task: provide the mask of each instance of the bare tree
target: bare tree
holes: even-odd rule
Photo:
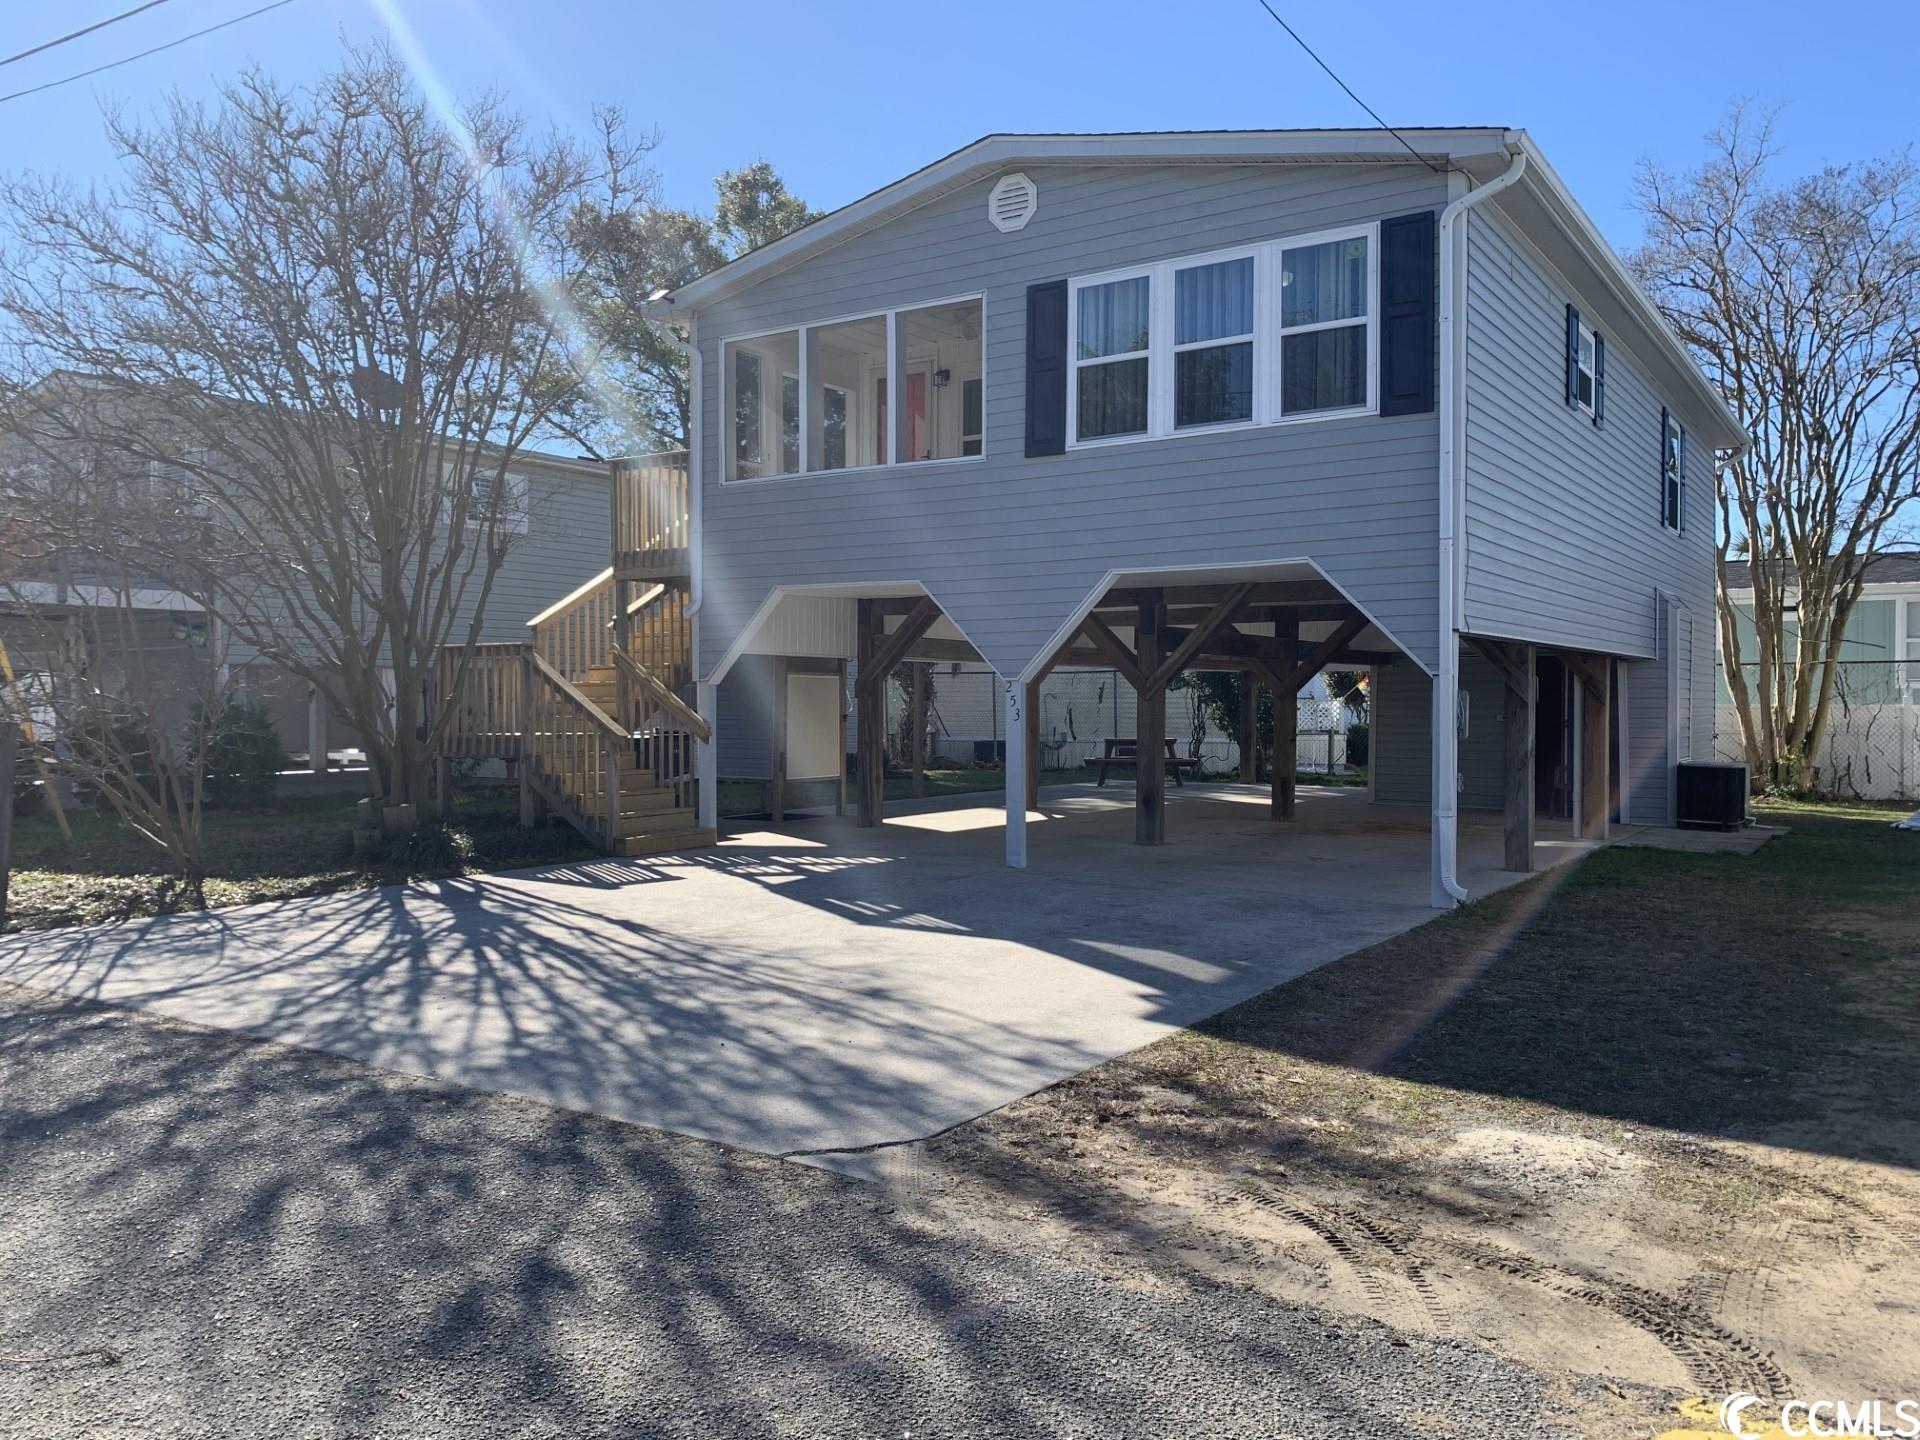
[[[1648,232],[1633,264],[1668,319],[1718,385],[1751,437],[1751,447],[1726,465],[1719,490],[1718,615],[1726,673],[1755,780],[1799,790],[1811,786],[1831,707],[1843,634],[1872,558],[1897,537],[1904,509],[1920,492],[1920,235],[1913,209],[1920,177],[1908,154],[1824,169],[1780,187],[1771,184],[1772,117],[1755,122],[1738,109],[1709,139],[1710,157],[1698,170],[1678,178],[1649,163],[1637,183]],[[1725,579],[1730,555],[1750,560],[1756,654],[1748,657]]]
[[[309,90],[289,90],[256,73],[236,82],[212,108],[176,101],[150,126],[108,116],[125,179],[103,194],[31,177],[4,186],[12,240],[0,261],[0,313],[11,323],[0,404],[17,444],[104,504],[97,453],[156,468],[177,488],[176,523],[149,534],[145,566],[176,572],[237,644],[314,685],[364,738],[376,797],[390,806],[423,800],[446,716],[426,713],[423,689],[443,648],[457,644],[463,669],[500,568],[523,525],[514,460],[595,373],[595,357],[572,308],[588,263],[571,220],[592,195],[618,204],[638,192],[628,169],[639,154],[610,128],[604,153],[557,138],[535,140],[491,99],[445,114],[424,101],[390,53],[353,52],[341,69]]]
[[[41,772],[111,810],[164,855],[176,891],[166,900],[203,905],[203,814],[208,794],[209,768],[230,705],[220,633],[204,615],[175,618],[142,596],[156,578],[136,570],[146,554],[143,533],[166,516],[154,514],[145,487],[123,487],[110,507],[16,464],[0,496],[11,522],[36,535],[44,567],[9,550],[0,592],[17,690],[0,701],[0,712],[17,697],[31,722],[31,755]],[[15,716],[0,744],[12,747],[20,733]]]

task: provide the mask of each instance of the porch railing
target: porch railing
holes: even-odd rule
[[[534,652],[568,681],[578,684],[586,679],[590,669],[608,666],[615,591],[611,567],[599,573],[527,622]]]
[[[438,660],[435,693],[450,713],[445,734],[445,753],[449,759],[513,758],[520,754],[523,733],[526,645],[519,643],[490,643],[473,646],[462,675],[459,648],[443,649]]]
[[[616,461],[612,468],[613,570],[627,578],[664,578],[688,574],[691,549],[690,480],[687,451],[670,451]]]
[[[524,739],[526,761],[550,802],[565,811],[572,822],[612,849],[618,840],[621,782],[621,756],[632,742],[625,732],[541,656],[532,653],[526,657],[527,693]]]

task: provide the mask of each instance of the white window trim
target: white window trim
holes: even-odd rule
[[[900,391],[892,370],[895,357],[898,317],[911,312],[972,303],[980,305],[981,379],[988,373],[989,353],[986,331],[987,292],[981,291],[908,302],[890,308],[852,312],[837,316],[722,337],[719,343],[721,446],[720,481],[726,485],[744,485],[839,477],[896,469],[978,464],[988,458],[985,448],[984,388],[982,454],[852,465],[830,470],[812,470],[811,441],[814,426],[810,398],[816,389],[809,374],[807,332],[860,321],[883,320],[886,328],[886,369],[889,397]],[[728,473],[734,461],[733,407],[731,401],[732,355],[737,346],[751,349],[753,342],[788,335],[796,336],[801,397],[799,470],[741,478]],[[849,397],[849,451],[853,452],[865,416],[858,393],[838,384],[830,386]],[[761,410],[764,450],[768,407],[765,377],[769,356],[755,350],[763,365]],[[777,400],[772,411],[776,432],[780,416]]]
[[[1067,450],[1076,450],[1282,425],[1300,425],[1378,413],[1380,260],[1379,223],[1369,223],[1316,231],[1079,276],[1069,280],[1068,306]],[[1254,404],[1252,419],[1176,427],[1174,423],[1174,355],[1180,351],[1243,342],[1245,337],[1174,344],[1174,275],[1177,271],[1248,257],[1255,261]],[[1357,237],[1368,240],[1368,305],[1364,319],[1338,319],[1282,328],[1278,269],[1282,252]],[[1364,325],[1367,338],[1366,403],[1288,415],[1282,412],[1281,344],[1283,336]],[[1078,421],[1078,373],[1084,367],[1144,355],[1148,358],[1148,429],[1144,432],[1080,439]],[[1142,276],[1149,277],[1149,350],[1079,360],[1079,293],[1082,289]]]
[[[1575,407],[1590,418],[1595,415],[1595,402],[1598,392],[1598,381],[1597,370],[1582,363],[1583,354],[1592,356],[1596,366],[1598,359],[1598,340],[1594,328],[1583,319],[1578,322],[1579,346],[1576,350],[1575,363],[1579,374],[1588,379],[1588,399],[1579,400],[1576,386]]]
[[[1662,528],[1677,537],[1684,537],[1687,533],[1686,514],[1688,498],[1686,463],[1685,426],[1669,409],[1667,413],[1667,429],[1662,436]],[[1669,453],[1674,455],[1674,465],[1677,470],[1674,518],[1672,524],[1666,520],[1667,470]],[[1669,444],[1676,435],[1680,437],[1677,446]]]

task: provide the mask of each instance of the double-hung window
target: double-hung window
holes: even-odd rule
[[[1145,434],[1149,429],[1150,392],[1149,345],[1151,334],[1151,275],[1141,274],[1085,286],[1077,291],[1074,355],[1079,439],[1086,440]]]
[[[1596,344],[1594,331],[1582,322],[1578,327],[1575,360],[1575,401],[1579,408],[1592,416],[1595,408]]]
[[[1686,451],[1685,432],[1677,418],[1662,410],[1662,517],[1665,527],[1684,534],[1686,503]]]
[[[1069,349],[1074,373],[1069,388],[1069,444],[1080,445],[1176,434],[1216,427],[1268,423],[1372,411],[1376,404],[1377,284],[1376,228],[1370,225],[1183,258],[1071,281]]]

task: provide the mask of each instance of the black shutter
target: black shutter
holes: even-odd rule
[[[1380,395],[1379,412],[1384,415],[1425,413],[1434,409],[1437,294],[1436,265],[1436,216],[1429,210],[1384,220],[1381,226],[1382,317]]]
[[[1565,370],[1566,404],[1578,406],[1579,348],[1580,316],[1576,307],[1570,303],[1566,305]]]
[[[1669,412],[1663,405],[1660,415],[1659,443],[1658,447],[1659,461],[1658,473],[1662,524],[1671,526],[1674,500],[1669,483],[1667,459],[1668,448]]]
[[[1596,427],[1600,426],[1604,417],[1605,372],[1605,346],[1604,337],[1596,332],[1594,338],[1593,402],[1592,422]]]
[[[1025,454],[1029,457],[1063,454],[1066,445],[1068,293],[1068,282],[1062,280],[1029,286],[1027,294],[1027,346]]]

